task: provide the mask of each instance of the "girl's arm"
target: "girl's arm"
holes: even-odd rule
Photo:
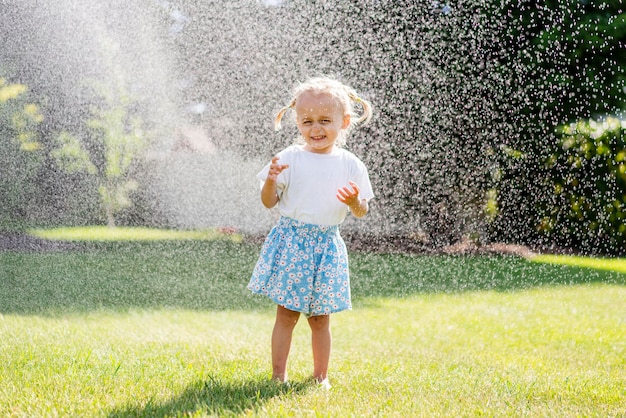
[[[268,177],[265,182],[262,188],[261,193],[261,200],[263,204],[266,208],[272,208],[279,202],[279,197],[277,191],[276,182]]]
[[[261,200],[264,206],[268,208],[274,207],[279,201],[279,197],[277,192],[277,188],[276,184],[278,175],[284,170],[290,166],[277,164],[279,157],[276,156],[272,158],[269,170],[268,175],[263,185],[261,192]]]
[[[353,205],[349,205],[349,208],[353,216],[360,218],[364,217],[367,213],[369,209],[368,206],[368,202],[364,199],[362,200],[357,200]]]

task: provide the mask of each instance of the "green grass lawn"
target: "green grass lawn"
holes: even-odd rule
[[[270,336],[275,308],[263,298],[251,295],[245,288],[259,248],[236,240],[193,240],[93,242],[71,251],[37,253],[0,252],[0,417],[75,416],[125,417],[130,416],[400,416],[533,416],[626,416],[626,275],[614,269],[582,264],[567,265],[554,259],[536,262],[514,257],[475,257],[351,254],[354,310],[332,316],[334,341],[330,375],[333,388],[327,392],[306,383],[311,370],[310,333],[304,320],[296,329],[290,362],[291,387],[270,383]]]

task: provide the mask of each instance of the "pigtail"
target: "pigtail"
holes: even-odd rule
[[[363,109],[363,113],[359,119],[358,118],[357,123],[367,124],[371,119],[373,114],[371,103],[368,101],[359,97],[357,97],[356,102],[361,104],[361,105]]]
[[[274,122],[275,126],[275,130],[277,131],[281,129],[281,121],[286,112],[291,108],[295,106],[296,101],[297,100],[293,99],[288,106],[286,106],[280,109],[275,118]]]
[[[352,92],[348,92],[348,96],[352,101],[361,105],[363,109],[363,114],[353,123],[358,124],[367,124],[371,118],[373,113],[371,103],[368,101],[359,97],[354,91],[350,91]]]

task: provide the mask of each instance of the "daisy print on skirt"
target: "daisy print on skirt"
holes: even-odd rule
[[[308,316],[317,315],[325,315],[351,309],[349,275],[346,246],[339,234],[338,226],[324,226],[308,224],[285,217],[281,217],[264,242],[261,254],[253,272],[248,288],[255,293],[265,295],[278,304],[288,309],[303,313]]]

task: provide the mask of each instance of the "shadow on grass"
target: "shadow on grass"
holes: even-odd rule
[[[289,386],[262,378],[256,380],[241,382],[225,382],[210,376],[207,380],[199,381],[191,385],[179,395],[162,403],[154,402],[149,402],[144,406],[126,406],[108,413],[110,418],[137,417],[195,416],[200,415],[219,416],[240,414],[249,411],[253,411],[261,406],[266,402],[273,398],[297,394],[313,388],[311,381],[292,382]]]
[[[596,283],[602,283],[622,285],[626,284],[626,274],[612,271],[562,265],[536,263],[521,257],[508,255],[468,256],[443,255],[437,256],[403,255],[376,255],[361,253],[354,254],[351,260],[351,281],[353,298],[374,296],[393,297],[402,297],[417,293],[453,293],[490,290],[501,291],[512,291],[544,286],[565,286]]]
[[[0,251],[0,314],[34,314],[53,315],[96,310],[159,309],[163,308],[201,310],[249,310],[268,309],[273,305],[266,298],[251,294],[246,287],[258,255],[259,245],[217,241],[168,241],[152,243],[138,243],[134,242],[93,244],[74,250],[51,252],[22,252]],[[352,294],[354,303],[372,297],[403,297],[418,293],[453,293],[484,290],[511,291],[533,287],[597,283],[626,284],[626,274],[580,267],[534,263],[516,256],[429,256],[354,252],[350,255]]]
[[[254,246],[229,242],[191,241],[164,241],[155,243],[124,242],[91,244],[82,246],[80,250],[51,252],[0,252],[0,313],[35,314],[54,315],[58,313],[79,312],[107,309],[121,310],[137,308],[142,309],[175,308],[209,310],[250,309],[258,308],[260,299],[254,297],[245,289],[259,249]]]

